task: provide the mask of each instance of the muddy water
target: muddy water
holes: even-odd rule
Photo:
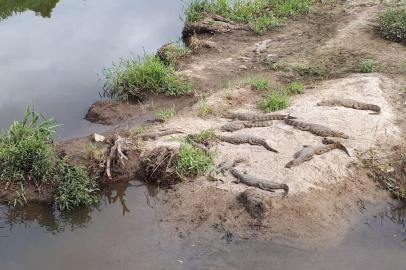
[[[148,52],[153,52],[165,42],[174,41],[179,38],[183,22],[179,19],[182,12],[182,3],[178,0],[28,0],[22,1],[0,1],[0,130],[7,128],[12,121],[20,118],[26,106],[31,104],[38,111],[44,112],[47,116],[55,118],[62,126],[59,131],[59,138],[86,136],[89,132],[104,129],[99,125],[93,125],[82,119],[90,105],[100,98],[98,94],[102,87],[103,79],[102,69],[122,57],[136,56]]]
[[[61,214],[44,205],[33,205],[24,209],[12,210],[4,206],[1,208],[0,235],[0,261],[2,270],[27,269],[33,270],[52,269],[96,269],[100,270],[115,269],[233,269],[298,269],[302,270],[327,269],[404,270],[406,263],[406,229],[405,224],[406,208],[391,209],[376,215],[365,213],[361,222],[355,225],[346,239],[336,246],[320,249],[297,249],[271,242],[262,242],[237,239],[231,234],[224,238],[224,233],[194,233],[187,235],[165,231],[159,225],[158,209],[160,204],[159,197],[154,197],[156,191],[152,188],[148,189],[136,182],[118,184],[107,189],[99,206],[93,209],[83,209],[70,213]]]

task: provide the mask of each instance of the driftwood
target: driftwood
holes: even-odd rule
[[[236,183],[242,183],[248,186],[256,187],[257,188],[268,191],[272,192],[276,189],[283,189],[285,192],[285,196],[287,195],[289,191],[289,187],[285,184],[281,184],[273,182],[268,181],[263,179],[260,179],[252,175],[248,174],[244,171],[245,172],[241,172],[234,168],[229,172],[237,179]]]
[[[221,141],[233,144],[243,144],[258,145],[262,146],[266,149],[273,152],[278,153],[278,151],[272,147],[267,143],[265,139],[249,135],[236,135],[232,136],[216,135],[216,138]]]
[[[141,138],[144,140],[155,140],[159,137],[175,134],[183,133],[184,132],[174,129],[167,129],[169,130],[165,130],[154,132],[141,134]]]
[[[124,160],[128,160],[127,155],[126,157],[125,152],[130,150],[133,144],[130,140],[127,139],[122,137],[117,134],[114,143],[114,145],[110,148],[110,152],[108,158],[107,156],[106,173],[109,179],[112,179],[111,170],[111,166],[113,162],[117,162],[119,160],[124,166]]]

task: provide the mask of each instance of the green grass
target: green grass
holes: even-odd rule
[[[158,110],[155,114],[156,119],[162,122],[165,122],[173,118],[176,114],[175,108],[173,107],[171,108],[165,108]]]
[[[205,144],[209,142],[215,138],[215,133],[214,129],[207,129],[195,134],[191,134],[187,136],[187,140],[190,140],[196,142],[196,143]]]
[[[272,91],[267,96],[263,97],[261,97],[258,101],[258,108],[263,112],[272,112],[284,109],[288,107],[290,103],[290,100],[288,95],[284,92]]]
[[[191,50],[180,43],[171,43],[161,48],[163,49],[158,50],[158,54],[161,60],[167,64],[171,65],[175,65],[179,59],[181,59],[185,57],[190,54]]]
[[[253,30],[258,33],[262,33],[279,24],[281,19],[299,14],[304,14],[308,12],[311,2],[310,0],[226,0],[191,0],[186,3],[185,15],[187,22],[193,22],[203,18],[205,13],[213,13],[224,17],[236,22],[249,24]]]
[[[384,38],[394,41],[402,42],[406,41],[406,7],[400,7],[396,8],[392,8],[385,11],[381,13],[378,19],[379,26],[381,34]]]
[[[0,134],[0,183],[15,183],[21,188],[16,192],[22,200],[16,200],[20,202],[26,202],[24,192],[26,185],[37,186],[47,185],[54,186],[58,186],[58,194],[56,198],[57,203],[59,196],[65,198],[65,204],[57,204],[60,209],[64,210],[81,205],[89,205],[98,199],[94,194],[96,187],[96,183],[94,179],[88,177],[82,169],[72,166],[67,165],[64,160],[60,159],[57,155],[53,143],[52,137],[57,126],[52,119],[47,119],[41,115],[27,108],[23,120],[14,122],[7,131]],[[63,188],[69,182],[71,192],[65,193],[68,190]]]
[[[271,84],[268,80],[255,77],[252,77],[248,79],[248,83],[251,87],[254,90],[258,91],[262,91],[271,89]]]
[[[212,166],[213,162],[213,157],[201,150],[194,147],[188,143],[182,143],[180,148],[178,157],[176,165],[176,172],[181,178],[190,177],[194,177],[200,174],[205,172]]]
[[[361,61],[359,65],[359,71],[362,73],[369,73],[374,72],[375,66],[375,64],[373,60],[369,59],[365,59]]]
[[[190,85],[175,74],[173,67],[163,64],[157,56],[146,55],[143,59],[122,60],[118,64],[114,64],[111,68],[103,70],[107,80],[106,81],[103,88],[103,96],[114,99],[129,100],[141,100],[150,95],[155,94],[163,94],[169,96],[179,96],[189,93],[191,89]]]
[[[0,19],[5,19],[10,16],[16,13],[26,12],[24,11],[30,10],[34,11],[36,15],[41,15],[42,17],[49,18],[51,17],[52,10],[54,9],[57,4],[59,0],[17,0],[19,1],[13,0],[0,0]]]
[[[206,118],[212,113],[212,109],[208,103],[206,98],[205,97],[198,99],[197,108],[197,116],[202,118]]]
[[[299,81],[293,81],[287,85],[286,89],[289,94],[299,94],[303,93],[304,85]]]

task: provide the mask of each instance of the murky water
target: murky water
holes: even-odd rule
[[[27,105],[33,105],[37,111],[44,112],[47,116],[55,118],[62,126],[59,131],[59,138],[76,137],[86,135],[92,131],[102,130],[102,126],[88,123],[83,118],[91,103],[99,99],[99,93],[103,84],[102,69],[120,58],[141,55],[145,52],[153,52],[164,43],[177,40],[179,38],[183,23],[180,19],[182,12],[182,4],[180,0],[35,0],[25,0],[11,1],[0,1],[0,129],[6,129],[13,120],[20,119]]]
[[[107,270],[112,269],[220,269],[226,270],[235,269],[266,269],[312,270],[316,269],[351,270],[380,270],[385,269],[404,270],[406,263],[406,208],[387,211],[377,215],[366,214],[362,222],[356,225],[346,239],[337,246],[325,249],[305,250],[293,248],[270,242],[250,241],[232,238],[226,239],[215,233],[197,233],[181,237],[174,232],[167,232],[160,227],[157,212],[160,203],[153,188],[148,189],[135,182],[117,184],[107,189],[99,206],[91,210],[83,209],[69,213],[61,214],[44,205],[34,205],[18,210],[11,210],[4,206],[0,210],[0,258],[2,270],[85,269]]]

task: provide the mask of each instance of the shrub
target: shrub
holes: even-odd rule
[[[253,90],[261,91],[268,90],[271,88],[271,85],[269,81],[265,79],[262,79],[253,77],[248,80],[248,84],[250,85]]]
[[[380,14],[379,19],[378,17],[380,31],[382,36],[387,39],[394,41],[406,41],[406,7],[402,8],[394,9],[389,9]]]
[[[289,97],[286,93],[278,92],[272,92],[267,95],[268,96],[262,97],[260,98],[258,102],[258,108],[263,112],[272,112],[283,109],[288,107],[290,100],[289,102]]]
[[[165,122],[171,119],[175,116],[176,112],[174,107],[170,108],[165,108],[157,111],[155,114],[156,119],[162,122]]]
[[[147,55],[143,59],[129,60],[123,60],[118,64],[113,64],[111,68],[103,70],[107,80],[106,81],[103,87],[103,97],[114,98],[125,100],[142,100],[147,96],[153,94],[162,94],[170,96],[179,96],[190,92],[190,85],[175,74],[172,66],[168,66],[163,64],[158,57]]]
[[[261,33],[277,25],[280,18],[288,17],[293,15],[307,13],[309,9],[311,1],[309,0],[285,0],[283,1],[277,0],[197,0],[192,0],[187,2],[185,10],[186,20],[188,22],[193,22],[203,18],[205,13],[214,13],[239,23],[248,23],[255,32]]]
[[[58,197],[65,197],[65,202],[62,209],[65,210],[80,205],[88,205],[98,199],[93,193],[96,186],[95,180],[90,178],[81,169],[71,166],[69,166],[57,156],[52,140],[52,136],[56,128],[55,122],[51,119],[49,120],[27,107],[24,117],[22,121],[15,121],[10,127],[7,132],[0,134],[0,182],[4,183],[7,182],[18,184],[21,190],[16,192],[25,202],[24,191],[26,185],[33,185],[37,186],[46,185],[65,187],[68,183],[72,192],[65,193],[68,189],[59,189],[58,193]],[[63,205],[58,203],[59,207]]]
[[[213,163],[213,159],[211,155],[209,155],[203,151],[194,147],[188,143],[182,143],[180,148],[176,166],[176,172],[181,178],[188,177],[193,177],[198,175],[198,174],[206,172]]]
[[[370,73],[374,71],[374,61],[370,59],[365,59],[360,62],[359,67],[360,72],[365,73]]]
[[[293,81],[287,85],[286,89],[289,94],[299,94],[303,93],[304,85],[299,81]]]

